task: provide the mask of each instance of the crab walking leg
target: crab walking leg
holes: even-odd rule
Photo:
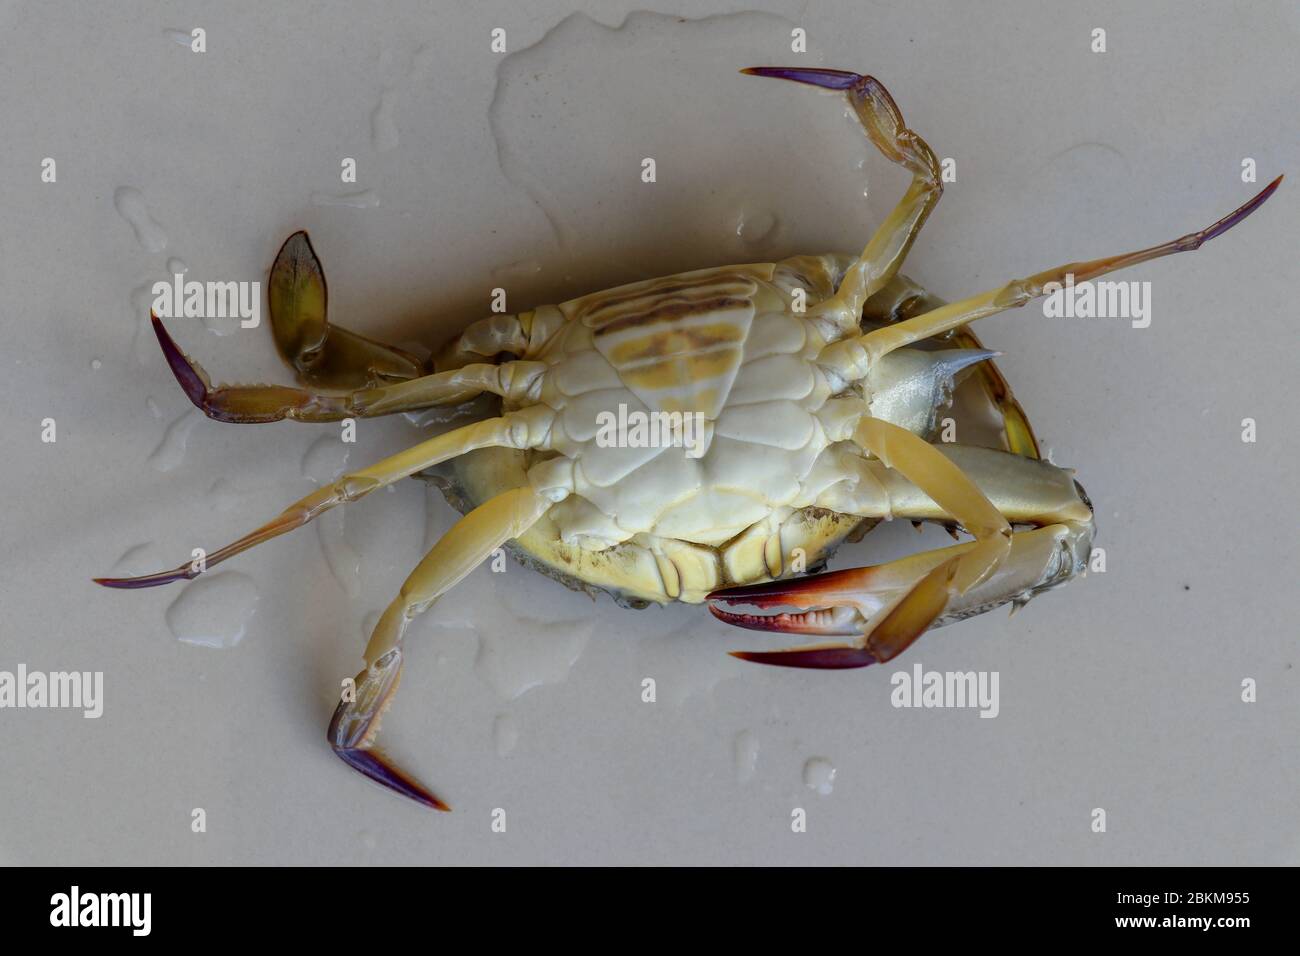
[[[992,573],[1009,550],[1011,529],[1008,521],[974,481],[955,463],[935,447],[906,429],[873,417],[865,417],[859,424],[853,436],[854,442],[877,457],[884,466],[899,473],[927,495],[976,538],[976,547],[955,562],[951,584],[956,594],[964,593]]]
[[[834,69],[757,67],[741,71],[746,74],[781,78],[829,89],[844,91],[872,143],[892,162],[912,172],[913,180],[905,195],[873,235],[860,257],[849,267],[835,294],[809,313],[830,316],[840,327],[856,328],[866,300],[890,281],[907,255],[919,231],[941,197],[943,191],[938,163],[929,145],[905,125],[901,112],[884,86],[876,78]]]
[[[951,444],[935,444],[930,446],[973,482],[1007,521],[1017,524],[1087,523],[1092,521],[1092,510],[1070,471],[1042,460],[1026,459],[1016,454],[989,448]],[[891,514],[912,520],[946,522],[959,519],[924,488],[878,460],[866,463],[887,494]]]
[[[434,809],[449,810],[448,806],[386,758],[374,745],[383,713],[391,703],[400,679],[402,664],[402,638],[410,621],[423,612],[505,542],[522,534],[540,519],[551,505],[553,499],[527,486],[497,495],[463,517],[436,544],[405,581],[399,593],[380,618],[365,652],[366,667],[355,678],[355,695],[340,702],[327,730],[327,739],[339,757],[368,778]]]
[[[458,404],[486,391],[517,400],[527,399],[531,389],[538,384],[546,366],[537,362],[513,362],[500,365],[481,363],[381,386],[364,388],[345,395],[329,395],[313,390],[270,385],[246,385],[212,387],[205,370],[181,351],[156,315],[150,317],[167,363],[187,396],[207,416],[218,421],[238,423],[266,423],[284,420],[307,422],[337,421],[349,417],[374,417],[437,405]]]
[[[827,347],[818,359],[820,363],[852,378],[858,378],[879,357],[895,349],[957,328],[976,320],[1023,304],[1042,295],[1049,284],[1063,285],[1071,275],[1077,284],[1126,267],[1179,252],[1196,250],[1204,243],[1222,234],[1251,214],[1271,196],[1283,178],[1279,176],[1245,204],[1208,227],[1163,244],[1117,256],[1069,264],[1041,272],[1024,279],[1012,281],[998,289],[947,305],[911,319]]]
[[[722,621],[751,629],[823,636],[867,635],[852,645],[825,645],[738,656],[746,660],[800,667],[860,667],[890,659],[910,644],[908,627],[893,632],[901,640],[890,643],[889,620],[901,626],[899,608],[911,600],[914,612],[933,610],[935,615],[925,626],[933,627],[1013,601],[1017,605],[1085,570],[1094,530],[1091,505],[1069,472],[1051,464],[992,449],[957,446],[931,446],[983,489],[998,511],[1011,521],[1041,526],[1011,535],[1008,553],[987,576],[963,593],[942,589],[982,545],[979,540],[919,554],[877,566],[847,569],[808,577],[723,590],[709,596],[710,602],[751,605],[761,608],[812,608],[792,613],[754,614],[725,611],[711,603],[710,610]],[[926,520],[950,520],[954,517],[924,489],[873,461],[895,516]]]
[[[492,446],[521,449],[542,447],[546,443],[554,413],[544,406],[531,406],[505,416],[471,424],[428,440],[361,470],[346,475],[296,502],[275,518],[236,541],[206,556],[202,562],[194,561],[172,570],[135,578],[95,578],[96,582],[110,587],[129,588],[149,587],[197,577],[200,573],[245,550],[300,527],[337,505],[356,500],[374,491],[437,464],[476,449]]]
[[[276,256],[268,285],[268,301],[272,331],[279,354],[295,368],[302,383],[320,388],[353,389],[417,377],[422,373],[423,363],[411,354],[333,325],[327,319],[328,290],[321,264],[305,231],[298,231],[287,239]]]

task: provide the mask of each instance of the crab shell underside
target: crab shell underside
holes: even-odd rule
[[[516,560],[575,590],[590,594],[607,593],[621,606],[635,608],[677,600],[697,604],[712,590],[822,570],[841,543],[859,540],[880,521],[809,506],[792,511],[779,526],[780,555],[789,556],[801,548],[804,560],[794,567],[783,567],[779,556],[775,567],[764,546],[771,535],[749,529],[722,543],[710,546],[692,543],[678,550],[666,575],[663,556],[632,539],[597,551],[564,541],[555,521],[548,515],[504,547]],[[1027,419],[992,360],[977,364],[953,390],[948,416],[956,422],[964,444],[980,445],[1038,458],[1038,448]],[[527,485],[526,472],[536,453],[492,446],[473,451],[416,475],[439,489],[453,507],[464,514],[505,491]],[[867,301],[861,325],[865,330],[927,312],[946,303],[900,274]],[[810,304],[832,294],[853,256],[797,256],[774,265],[775,277],[807,289]],[[972,331],[965,327],[919,345],[923,348],[983,348]],[[461,416],[489,417],[498,413],[501,399],[488,396],[466,403]],[[922,436],[933,440],[942,407],[935,407]],[[936,621],[940,624],[971,615],[969,611]],[[676,576],[671,594],[664,577]]]

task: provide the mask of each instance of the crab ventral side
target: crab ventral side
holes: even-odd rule
[[[735,655],[746,660],[799,667],[850,668],[891,660],[928,629],[1053,587],[1085,569],[1094,530],[1091,504],[1069,472],[1041,459],[1026,415],[966,324],[1033,300],[1051,283],[1085,282],[1117,269],[1199,246],[1244,219],[1273,193],[1281,177],[1227,217],[1198,232],[1140,251],[1052,268],[948,305],[901,277],[899,267],[942,192],[938,162],[877,79],[839,70],[759,67],[744,71],[843,92],[876,148],[913,175],[910,187],[858,256],[821,255],[708,269],[632,284],[474,324],[430,363],[328,323],[325,276],[304,232],[290,237],[275,260],[270,283],[271,324],[278,350],[295,368],[301,386],[213,386],[154,317],[154,328],[171,369],[191,400],[210,417],[228,422],[329,421],[462,403],[486,393],[500,397],[500,415],[462,426],[337,480],[206,559],[206,568],[405,477],[437,472],[452,501],[467,512],[416,567],[373,629],[354,694],[339,704],[326,734],[338,756],[371,779],[433,808],[447,806],[375,748],[376,733],[400,679],[406,625],[498,548],[508,544],[526,562],[571,586],[610,592],[623,603],[708,601],[718,619],[745,627],[817,636],[822,642],[789,650]],[[843,538],[894,516],[964,528],[972,540],[872,567],[788,578],[819,566]],[[1002,427],[1001,448],[933,443],[937,412],[949,403],[956,380],[968,376]],[[692,441],[610,442],[597,440],[602,418],[616,411],[699,425]],[[96,580],[111,587],[144,587],[195,577],[201,570],[188,562],[171,571],[137,578]]]

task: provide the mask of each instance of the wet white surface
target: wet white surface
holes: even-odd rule
[[[0,669],[104,671],[104,716],[88,721],[79,710],[0,710],[0,862],[43,863],[1299,863],[1295,506],[1297,131],[1296,10],[1285,3],[1088,5],[930,3],[772,2],[735,16],[733,5],[670,2],[626,20],[629,3],[389,4],[381,15],[336,2],[300,16],[262,4],[115,4],[112,13],[29,3],[0,8],[3,151],[0,343],[4,375]],[[456,807],[438,816],[373,788],[332,757],[323,736],[341,678],[356,672],[367,626],[454,512],[414,481],[240,557],[206,582],[135,592],[101,590],[91,576],[160,569],[233,539],[348,466],[376,460],[427,434],[403,417],[359,423],[356,445],[337,445],[338,425],[232,426],[202,419],[174,384],[146,324],[150,285],[181,267],[189,280],[262,280],[283,237],[307,227],[328,272],[332,319],[383,341],[435,345],[487,311],[491,287],[505,285],[512,310],[674,270],[861,246],[907,184],[845,117],[841,99],[735,72],[765,62],[871,71],[887,83],[910,122],[958,172],[910,257],[908,273],[950,299],[1060,263],[1159,243],[1214,221],[1281,171],[1293,176],[1252,220],[1198,252],[1149,264],[1124,277],[1152,282],[1153,322],[1047,319],[1033,306],[980,325],[1056,462],[1075,467],[1096,505],[1108,570],[1034,602],[1010,621],[1002,611],[927,635],[907,656],[933,670],[998,670],[1000,715],[892,708],[889,667],[830,674],[758,668],[722,652],[780,643],[723,626],[697,607],[628,611],[572,593],[527,570],[481,568],[412,627],[402,693],[383,724],[386,749]],[[267,330],[175,319],[174,335],[218,380],[291,382]],[[836,565],[864,564],[948,539],[897,523],[842,553]],[[194,26],[206,29],[205,54],[180,42]],[[808,30],[808,53],[789,52],[794,25]],[[1092,28],[1107,29],[1108,53],[1089,51]],[[508,55],[489,51],[494,27],[506,29]],[[1241,183],[1242,158],[1255,159],[1260,183]],[[57,183],[40,182],[42,158],[57,160]],[[643,158],[656,158],[657,183],[640,182]],[[1258,682],[1258,703],[1241,702],[1242,679]],[[1257,443],[1239,439],[1245,417],[1258,421]],[[808,832],[791,833],[791,811],[803,807]],[[1090,830],[1095,807],[1107,810],[1107,833]],[[206,810],[207,833],[190,832],[195,807]],[[347,157],[357,160],[357,183],[339,181]],[[496,807],[508,811],[507,833],[490,829]],[[43,419],[56,420],[57,442],[41,442]]]

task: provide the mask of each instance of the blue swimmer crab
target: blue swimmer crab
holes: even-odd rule
[[[187,579],[255,545],[302,526],[327,510],[413,475],[437,480],[464,515],[416,566],[374,628],[354,688],[338,705],[326,735],[336,754],[362,774],[431,808],[448,808],[430,790],[389,761],[374,745],[380,721],[400,681],[407,624],[500,547],[574,588],[605,591],[624,604],[707,601],[718,619],[741,626],[837,640],[781,651],[735,654],[744,660],[809,668],[852,668],[892,660],[928,629],[1054,588],[1085,569],[1094,531],[1093,508],[1071,473],[1041,458],[1028,419],[967,324],[1040,297],[1052,283],[1085,282],[1114,270],[1199,246],[1249,216],[1277,188],[1281,176],[1239,209],[1201,231],[1136,252],[1056,267],[947,305],[898,274],[900,266],[943,191],[938,163],[879,80],[845,71],[762,67],[742,71],[843,92],[875,148],[913,175],[910,187],[858,257],[831,254],[707,269],[626,285],[525,312],[482,319],[426,362],[328,323],[325,275],[304,232],[287,239],[271,271],[269,298],[275,342],[303,386],[212,386],[206,374],[179,349],[155,315],[153,324],[167,361],[186,394],[207,416],[226,422],[331,421],[464,403],[485,393],[499,398],[500,414],[456,428],[323,487],[246,536],[194,563],[145,577],[96,580],[111,587],[137,588]],[[820,569],[839,542],[895,515],[963,529],[974,539],[873,567],[791,577]],[[999,423],[998,447],[935,442],[937,418],[959,385]],[[602,421],[615,412],[660,417],[679,439],[687,422],[699,425],[692,441],[598,441]],[[761,613],[725,610],[744,603]]]

